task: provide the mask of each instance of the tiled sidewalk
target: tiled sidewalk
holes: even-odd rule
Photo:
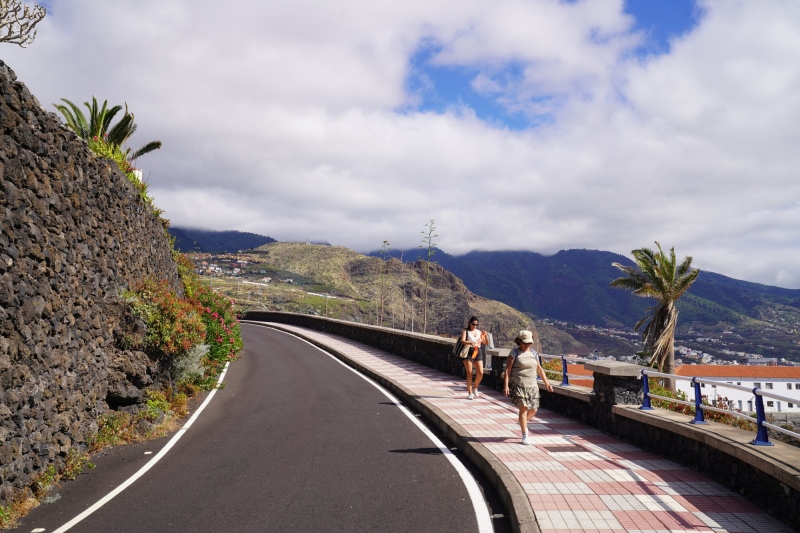
[[[700,474],[542,408],[529,426],[532,446],[521,445],[516,407],[500,394],[482,387],[480,400],[467,400],[464,381],[357,342],[312,330],[281,324],[273,324],[282,329],[293,331],[326,345],[374,371],[413,391],[452,418],[496,456],[514,473],[528,496],[542,533],[581,532],[675,533],[689,532],[776,533],[794,531],[744,498]]]

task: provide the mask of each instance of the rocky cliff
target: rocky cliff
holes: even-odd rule
[[[132,409],[142,398],[142,388],[153,382],[155,367],[144,353],[121,350],[115,341],[122,333],[129,334],[138,327],[118,293],[149,276],[168,280],[178,288],[177,272],[168,238],[160,221],[113,162],[97,158],[78,137],[62,125],[54,113],[46,112],[7,66],[0,61],[0,504],[8,501],[14,489],[26,487],[50,463],[60,468],[70,450],[84,451],[87,439],[97,428],[96,418],[110,409]]]

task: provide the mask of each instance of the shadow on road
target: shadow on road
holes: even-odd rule
[[[427,447],[425,448],[406,449],[392,450],[388,450],[392,453],[411,453],[427,455],[439,455],[443,453],[439,448],[433,447]]]

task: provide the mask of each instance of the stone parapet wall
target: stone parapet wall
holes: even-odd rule
[[[9,499],[13,489],[25,487],[50,463],[62,468],[69,450],[84,451],[87,437],[97,430],[96,418],[109,409],[127,406],[142,400],[141,389],[153,381],[154,366],[145,354],[117,349],[115,339],[124,332],[135,332],[141,328],[117,293],[150,276],[167,280],[179,288],[177,272],[165,228],[113,162],[97,158],[76,135],[63,126],[55,114],[46,112],[7,66],[0,61],[0,504]]]
[[[448,374],[461,377],[465,376],[462,360],[451,353],[456,341],[432,335],[426,335],[387,328],[301,314],[261,311],[250,311],[244,316],[247,320],[284,323],[337,335],[372,346],[387,352]]]

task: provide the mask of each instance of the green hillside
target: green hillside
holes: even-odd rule
[[[425,279],[425,262],[402,263],[396,259],[387,260],[366,256],[344,247],[308,244],[275,242],[249,251],[252,262],[245,270],[244,276],[250,276],[250,272],[281,272],[280,278],[294,277],[290,285],[271,282],[258,287],[247,287],[248,293],[257,293],[252,297],[254,306],[264,306],[270,309],[318,313],[322,312],[321,302],[326,305],[330,317],[375,324],[383,306],[382,325],[420,332],[422,328]],[[458,335],[471,315],[479,316],[484,328],[492,332],[497,346],[508,346],[520,330],[530,327],[534,320],[508,305],[475,294],[466,288],[460,279],[439,265],[433,264],[430,270],[428,305],[428,332],[448,336]],[[545,350],[550,354],[588,349],[569,335],[546,324],[538,324]],[[309,293],[316,294],[326,293],[337,298],[314,303],[309,302]],[[264,274],[253,275],[254,280]]]

